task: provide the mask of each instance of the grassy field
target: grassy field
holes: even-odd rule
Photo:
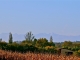
[[[29,53],[22,53],[24,54],[16,52],[6,51],[0,50],[0,60],[80,60],[80,58],[75,56],[61,56],[49,54],[36,53],[32,53],[28,52]]]

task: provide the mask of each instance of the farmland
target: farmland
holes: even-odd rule
[[[50,54],[36,53],[31,53],[29,52],[25,53],[21,53],[8,51],[0,50],[0,60],[80,60],[80,58],[75,56],[61,56]]]
[[[50,40],[50,41],[45,38],[34,39],[34,37],[32,33],[30,32],[29,31],[26,35],[25,40],[24,40],[20,43],[14,42],[12,38],[13,38],[11,33],[10,32],[9,38],[9,42],[6,42],[1,40],[0,43],[0,60],[80,60],[79,56],[80,58],[80,43],[74,43],[70,41],[64,41],[63,43],[59,43],[55,44],[51,35]]]

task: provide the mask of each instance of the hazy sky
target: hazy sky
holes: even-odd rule
[[[80,0],[33,0],[35,1],[29,0],[0,0],[0,33],[7,33],[11,32],[13,33],[24,34],[29,31],[31,31],[34,33],[32,34],[45,33],[56,33],[62,35],[80,35]]]

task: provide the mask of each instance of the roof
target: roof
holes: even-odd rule
[[[66,49],[61,49],[62,51],[69,52],[73,52],[73,51]]]

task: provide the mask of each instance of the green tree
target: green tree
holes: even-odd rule
[[[80,50],[76,51],[72,54],[75,56],[76,56],[80,57]]]
[[[56,45],[52,42],[48,42],[48,46],[54,46]]]
[[[72,42],[70,41],[65,41],[62,45],[63,49],[64,48],[72,47]]]
[[[38,47],[42,47],[42,48],[46,46],[48,46],[48,40],[45,38],[41,38],[37,40],[36,45]]]
[[[0,43],[0,49],[6,50],[5,49],[7,45],[8,44],[4,41],[3,41],[1,42]]]
[[[55,44],[53,42],[53,38],[54,37],[50,36],[50,42],[48,42],[48,46],[55,46]]]
[[[33,41],[34,39],[34,37],[31,31],[29,32],[25,35],[26,42],[27,41]]]
[[[12,44],[13,43],[13,39],[11,31],[9,34],[9,43]]]
[[[2,38],[0,38],[0,43],[2,40]]]
[[[35,46],[37,41],[36,37],[32,43],[33,46]]]
[[[50,38],[50,42],[53,42],[53,39],[51,35]]]

